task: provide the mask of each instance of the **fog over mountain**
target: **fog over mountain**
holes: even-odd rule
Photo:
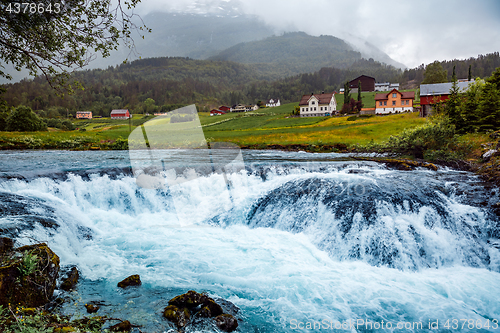
[[[312,36],[332,36],[342,39],[365,58],[369,58],[401,68],[412,67],[438,60],[462,59],[500,50],[500,2],[493,0],[480,0],[473,3],[465,0],[445,0],[438,2],[429,0],[409,1],[382,0],[377,2],[366,0],[351,2],[332,0],[290,0],[285,3],[277,0],[168,0],[145,0],[134,10],[154,32],[145,35],[144,40],[137,36],[134,53],[122,46],[107,59],[97,58],[87,68],[104,68],[122,63],[124,59],[132,60],[142,57],[182,56],[197,59],[207,59],[239,43],[262,40],[271,36],[280,36],[284,33],[302,31]],[[7,71],[14,76],[13,83],[26,76],[25,72],[19,73],[7,67]]]

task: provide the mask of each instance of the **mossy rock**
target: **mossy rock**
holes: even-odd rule
[[[121,288],[125,288],[131,286],[140,286],[142,283],[139,275],[131,275],[118,283],[117,286]]]
[[[214,301],[213,299],[209,298],[203,303],[203,305],[201,309],[198,313],[199,316],[202,317],[208,318],[217,316],[223,314],[223,310],[221,306]]]
[[[229,314],[220,314],[222,315],[218,315],[215,319],[216,325],[222,330],[226,332],[230,332],[234,331],[238,327],[238,323],[237,319],[233,316]]]
[[[198,293],[195,291],[191,290],[186,293],[175,297],[170,300],[169,300],[168,304],[170,305],[174,305],[180,308],[192,308],[197,307],[197,306],[202,304],[208,297],[204,295]]]
[[[130,322],[127,320],[126,320],[119,323],[110,327],[109,330],[112,332],[129,332],[132,330],[132,326]]]
[[[177,306],[173,305],[168,305],[164,310],[164,317],[175,324],[178,328],[182,328],[182,327],[186,326],[191,316],[189,310],[186,308],[178,308]]]
[[[0,305],[6,306],[10,303],[26,307],[36,307],[44,305],[49,302],[52,297],[55,288],[59,270],[59,257],[44,243],[20,247],[14,250],[7,265],[0,267]]]
[[[87,311],[87,313],[93,313],[97,312],[100,308],[101,307],[91,304],[86,304],[84,305]]]
[[[75,267],[73,267],[65,280],[62,282],[61,287],[62,290],[69,291],[75,288],[76,284],[78,283],[79,275],[78,269]]]

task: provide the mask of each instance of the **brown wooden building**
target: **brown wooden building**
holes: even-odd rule
[[[375,78],[364,75],[362,75],[358,77],[349,82],[349,88],[352,89],[357,89],[358,87],[358,82],[361,81],[361,88],[362,92],[370,92],[375,91]]]

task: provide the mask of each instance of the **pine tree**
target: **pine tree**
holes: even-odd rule
[[[457,131],[463,131],[465,124],[464,120],[460,111],[461,99],[460,101],[459,90],[455,70],[455,66],[453,67],[452,82],[452,86],[450,90],[449,100],[446,103],[446,110],[452,124],[456,127]]]
[[[361,87],[361,81],[358,81],[358,95],[357,102],[358,102],[356,106],[359,113],[361,111],[362,105]]]
[[[471,66],[473,65],[469,65],[468,76],[468,81],[471,81],[472,77],[471,70]]]

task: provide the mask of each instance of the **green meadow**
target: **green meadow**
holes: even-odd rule
[[[382,116],[374,116],[367,118],[343,117],[311,117],[303,118],[290,116],[297,103],[291,103],[273,108],[264,108],[253,112],[241,113],[230,113],[219,116],[212,116],[208,113],[199,113],[200,122],[206,139],[211,142],[231,142],[241,146],[253,146],[264,147],[268,145],[293,145],[297,144],[318,145],[330,145],[342,143],[347,145],[366,144],[372,142],[378,143],[386,140],[392,135],[399,134],[402,130],[423,124],[426,120],[419,117],[417,113],[410,113]],[[0,149],[126,149],[126,141],[131,131],[147,121],[151,121],[148,125],[152,128],[163,125],[169,122],[168,118],[152,120],[153,116],[145,117],[141,115],[134,115],[132,120],[112,120],[108,118],[95,118],[91,120],[75,120],[74,124],[78,129],[74,131],[65,131],[51,128],[45,132],[0,132]]]

